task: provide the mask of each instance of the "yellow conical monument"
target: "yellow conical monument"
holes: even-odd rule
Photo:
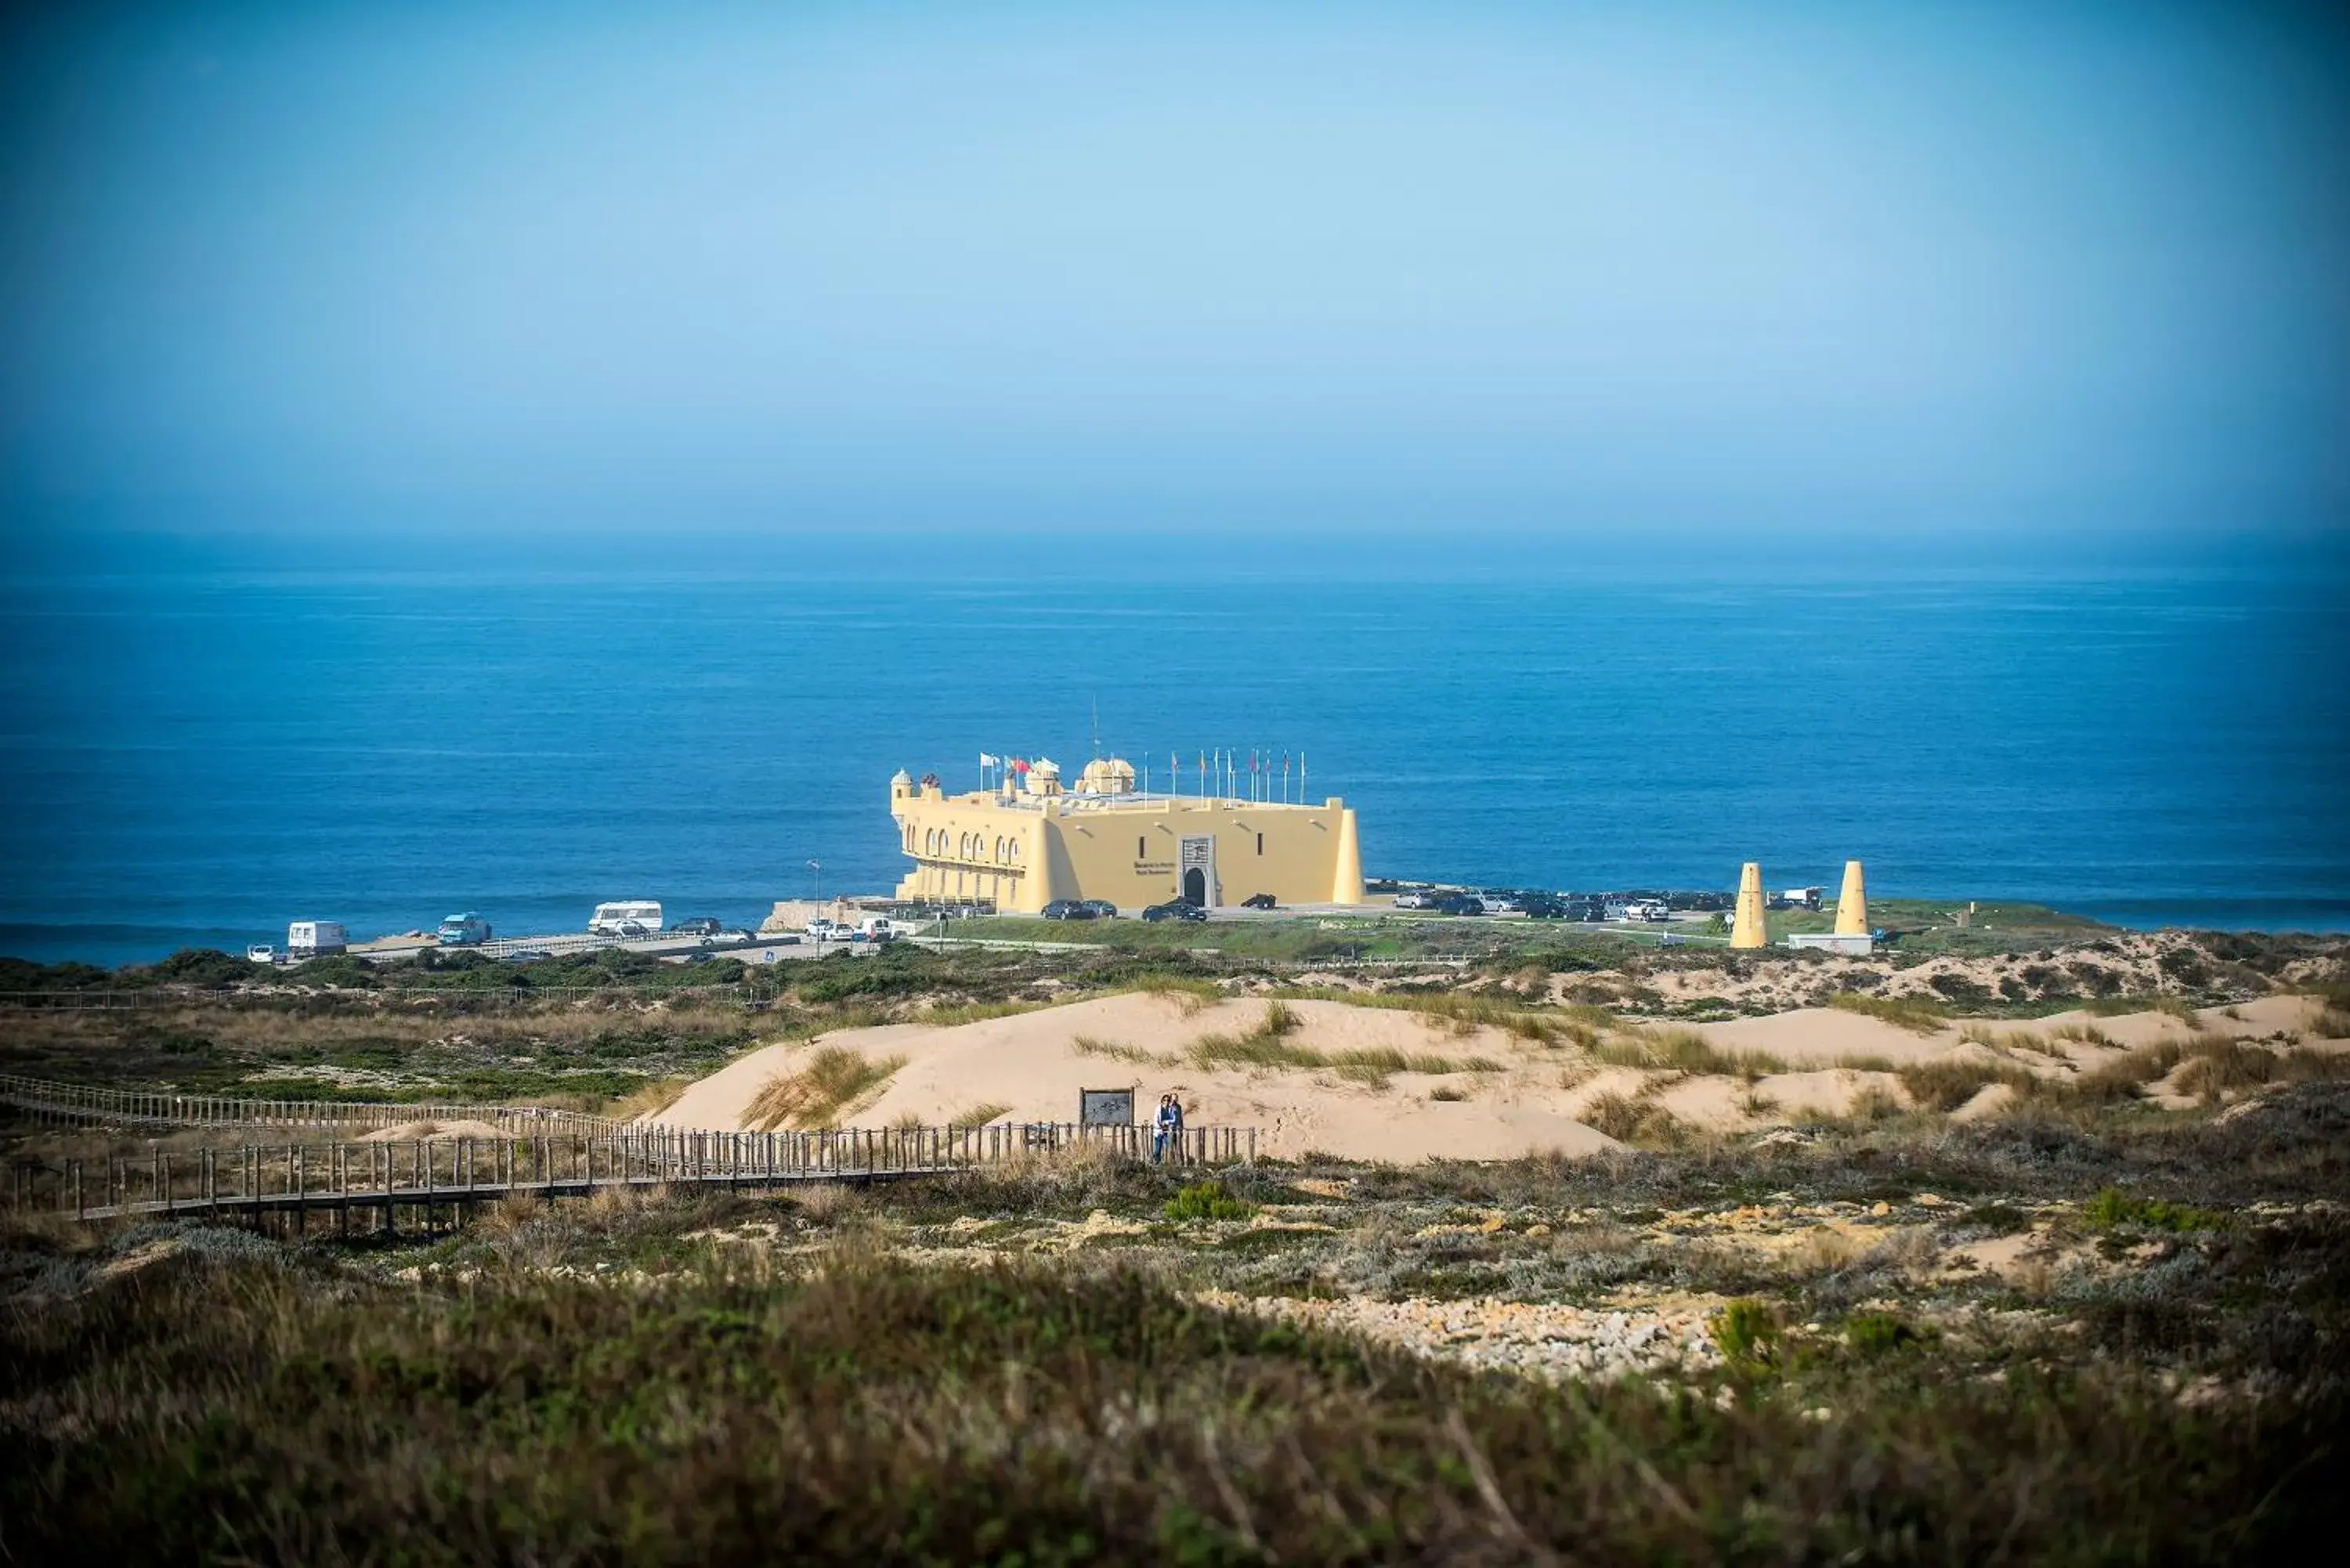
[[[1734,949],[1759,949],[1766,947],[1765,904],[1760,863],[1747,862],[1742,867],[1730,944]]]
[[[1869,931],[1863,863],[1856,859],[1847,860],[1845,869],[1841,893],[1838,900],[1835,932],[1839,935],[1866,936]]]

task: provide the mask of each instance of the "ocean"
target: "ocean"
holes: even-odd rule
[[[754,922],[776,898],[893,888],[900,868],[885,794],[897,767],[972,787],[982,751],[1082,762],[1099,744],[1165,775],[1216,746],[1303,761],[1305,787],[1358,806],[1367,873],[1507,886],[1732,888],[1741,861],[1760,859],[1771,887],[1836,883],[1845,858],[1863,857],[1876,895],[2032,899],[2131,925],[2350,929],[2350,637],[2338,583],[2257,571],[1848,573],[1784,581],[1536,573],[1532,581],[1340,580],[1302,568],[1204,582],[1128,569],[1031,578],[1011,547],[996,568],[920,573],[888,551],[825,576],[713,558],[698,570],[177,569],[16,576],[0,594],[8,639],[0,954],[120,963],[190,946],[281,940],[290,919],[340,919],[358,935],[399,931],[477,909],[506,935],[578,929],[598,900],[643,895],[682,915]]]

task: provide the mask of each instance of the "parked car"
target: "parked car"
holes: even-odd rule
[[[503,955],[507,962],[528,962],[540,961],[551,959],[554,955],[549,950],[531,948],[512,950]]]
[[[617,922],[611,927],[612,933],[623,939],[644,938],[653,934],[652,930],[643,922],[632,919],[625,919]]]
[[[274,948],[269,944],[254,944],[247,947],[246,955],[248,961],[255,963],[271,964],[276,961]]]
[[[1085,907],[1091,911],[1094,917],[1104,919],[1114,919],[1118,917],[1118,909],[1114,903],[1107,900],[1091,899],[1084,901]]]
[[[1171,919],[1193,922],[1204,922],[1207,918],[1205,911],[1199,907],[1184,900],[1179,899],[1148,907],[1141,913],[1141,919],[1151,922]]]
[[[723,928],[718,919],[706,917],[692,917],[680,919],[670,925],[668,929],[671,934],[714,937],[720,934]]]
[[[1464,894],[1449,895],[1435,901],[1435,909],[1448,916],[1482,916],[1487,912],[1485,903],[1475,896]]]
[[[1252,896],[1243,901],[1243,908],[1263,910],[1273,910],[1277,907],[1275,898],[1268,893],[1260,893]]]
[[[836,924],[827,918],[818,917],[808,921],[804,929],[805,935],[811,940],[819,942],[831,939]]]
[[[1528,919],[1561,919],[1568,918],[1568,907],[1557,899],[1545,897],[1533,897],[1523,900],[1523,912]]]
[[[1047,903],[1041,912],[1043,919],[1060,920],[1088,920],[1097,918],[1096,910],[1086,901],[1075,899],[1058,899]]]
[[[1438,900],[1435,895],[1424,891],[1411,890],[1398,894],[1394,900],[1393,907],[1399,909],[1429,909],[1436,907]]]

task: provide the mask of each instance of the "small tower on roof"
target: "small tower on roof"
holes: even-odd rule
[[[1096,757],[1082,770],[1076,788],[1079,793],[1102,795],[1118,795],[1134,794],[1136,784],[1136,772],[1132,765],[1122,759]]]

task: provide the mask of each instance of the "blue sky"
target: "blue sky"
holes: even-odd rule
[[[519,535],[694,519],[787,533],[838,520],[1011,531],[1118,523],[1591,531],[1641,524],[2121,535],[2172,530],[2341,532],[2350,489],[2350,36],[2313,9],[2111,5],[551,5],[485,4],[19,7],[0,47],[0,511],[12,531],[478,527]]]

